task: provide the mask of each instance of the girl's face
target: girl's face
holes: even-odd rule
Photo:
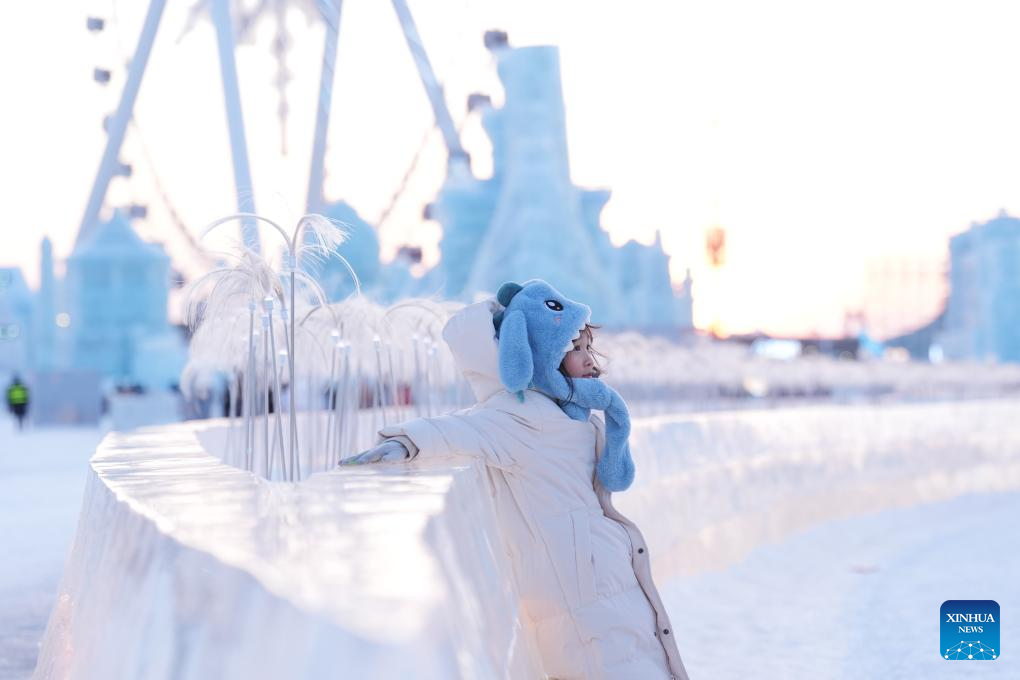
[[[591,349],[592,337],[590,332],[583,331],[578,339],[573,341],[573,350],[567,352],[562,363],[563,368],[571,378],[589,378],[595,376],[595,364]]]

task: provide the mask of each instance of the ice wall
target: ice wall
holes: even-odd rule
[[[737,562],[758,545],[783,539],[794,532],[828,520],[949,499],[966,494],[1020,489],[1020,422],[1015,415],[1020,404],[1015,398],[975,401],[821,406],[638,419],[631,441],[637,472],[634,486],[613,498],[617,508],[641,526],[651,550],[654,574],[661,582]]]
[[[519,636],[514,593],[504,564],[484,471],[462,458],[329,471],[297,484],[269,483],[224,464],[203,449],[200,442],[217,439],[191,425],[176,425],[107,438],[92,460],[80,524],[41,651],[37,678],[258,678],[536,678],[531,655]],[[1005,399],[969,402],[815,407],[660,417],[635,421],[631,440],[638,471],[634,487],[614,499],[617,506],[644,530],[659,584],[739,559],[756,546],[825,520],[976,493],[1020,488],[1020,401]]]
[[[269,483],[220,462],[201,448],[196,427],[184,424],[107,437],[92,460],[79,525],[39,656],[36,678],[454,678],[537,678],[518,635],[516,600],[499,555],[496,528],[481,469],[466,461],[348,469],[318,475],[300,484]]]

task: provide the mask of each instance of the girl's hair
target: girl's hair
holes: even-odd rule
[[[573,378],[569,375],[564,366],[566,357],[561,362],[558,370],[565,378],[570,388],[570,391],[566,400],[561,400],[560,404],[570,401],[572,398],[574,389]],[[604,359],[608,360],[607,356],[603,354],[593,347],[592,350],[594,366],[593,372],[595,377],[599,377],[605,373],[598,361],[596,357],[600,357]],[[590,336],[592,345],[595,337],[594,330],[602,327],[599,325],[587,323],[581,332],[581,339],[586,333]]]

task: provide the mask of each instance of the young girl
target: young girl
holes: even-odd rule
[[[489,473],[506,550],[521,600],[522,618],[548,679],[688,680],[667,615],[651,577],[648,550],[640,531],[611,505],[610,491],[626,489],[634,475],[628,447],[629,419],[620,396],[597,378],[601,372],[591,353],[593,338],[589,307],[566,298],[537,278],[522,285],[504,284],[496,298],[470,305],[451,316],[442,334],[477,398],[476,406],[438,417],[418,418],[382,429],[380,445],[341,463],[349,465],[455,453],[481,458]],[[592,407],[604,410],[609,427],[589,412]]]

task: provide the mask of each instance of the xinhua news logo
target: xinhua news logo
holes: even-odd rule
[[[994,600],[948,600],[941,605],[941,656],[947,660],[977,661],[997,659],[1000,654],[1000,607]]]

